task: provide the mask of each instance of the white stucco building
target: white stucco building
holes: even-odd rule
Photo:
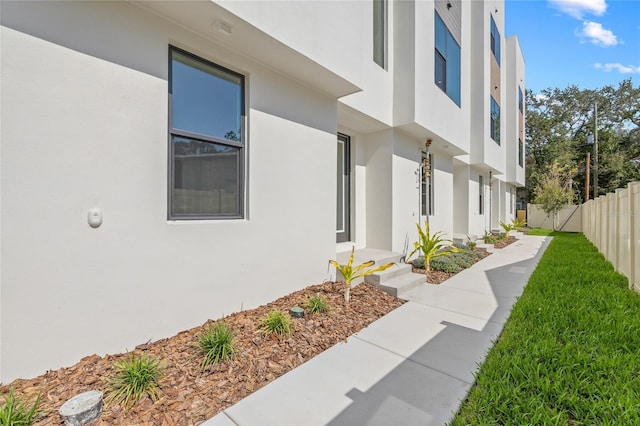
[[[429,219],[432,231],[444,231],[450,238],[481,234],[514,217],[515,188],[524,185],[524,62],[516,36],[504,38],[504,1],[417,0],[307,1],[143,1],[1,2],[0,289],[0,382],[6,382],[75,363],[85,355],[120,352],[238,310],[254,307],[327,278],[327,261],[353,245],[399,252],[416,239],[415,224]],[[431,175],[423,176],[424,157],[430,158]]]

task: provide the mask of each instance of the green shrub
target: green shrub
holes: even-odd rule
[[[163,376],[162,367],[159,358],[145,355],[132,355],[127,358],[113,363],[115,371],[109,380],[106,400],[108,404],[114,403],[119,404],[124,402],[125,410],[134,405],[146,394],[154,401],[158,400],[159,396],[159,381]]]
[[[412,261],[413,267],[417,269],[425,269],[425,258],[422,256],[420,256]]]
[[[260,319],[260,326],[265,335],[275,334],[281,336],[291,333],[294,326],[293,322],[289,316],[283,313],[279,309],[274,309]]]
[[[462,269],[455,261],[455,260],[450,257],[438,257],[431,260],[431,270],[441,271],[448,273],[459,273]]]
[[[214,325],[209,327],[207,331],[198,337],[198,346],[203,354],[203,359],[201,365],[201,369],[205,369],[209,365],[222,361],[228,360],[234,357],[236,350],[235,345],[233,341],[234,335],[233,331],[230,326],[222,321],[218,321]]]
[[[467,239],[466,246],[468,249],[473,250],[475,249],[477,245],[476,240],[469,235],[467,235]]]
[[[14,395],[14,388],[11,388],[5,399],[5,403],[0,406],[0,425],[31,425],[36,414],[40,400],[39,396],[30,408],[28,403],[20,398],[16,399]]]
[[[485,232],[485,234],[483,237],[484,242],[487,244],[494,244],[506,238],[504,235],[495,234],[491,233]]]
[[[306,307],[313,313],[319,313],[328,311],[328,305],[326,299],[318,294],[317,295],[309,298],[306,303]]]

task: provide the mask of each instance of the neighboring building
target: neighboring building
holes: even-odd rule
[[[504,38],[504,1],[352,1],[263,1],[1,2],[1,224],[0,382],[75,363],[84,355],[120,352],[238,310],[257,306],[327,278],[327,261],[353,245],[400,252],[417,237],[415,223],[429,220],[432,231],[443,231],[450,237],[478,236],[515,217],[515,191],[524,181],[524,63],[516,37]],[[423,173],[426,161],[432,167],[428,176]]]

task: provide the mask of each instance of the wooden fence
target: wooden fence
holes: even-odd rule
[[[610,193],[584,203],[582,207],[582,232],[614,266],[617,271],[628,277],[630,288],[640,292],[640,182],[633,182],[628,184],[627,188],[617,189],[614,193]]]

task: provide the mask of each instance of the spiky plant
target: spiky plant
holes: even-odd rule
[[[233,331],[230,326],[222,321],[218,321],[214,325],[209,327],[207,331],[198,337],[198,346],[203,355],[203,359],[201,363],[201,369],[204,370],[208,366],[212,364],[231,359],[235,356],[236,351],[236,347],[233,341],[234,335]]]
[[[348,303],[350,299],[351,282],[357,278],[367,276],[385,270],[396,264],[393,262],[370,269],[365,269],[374,265],[376,261],[370,260],[355,267],[353,265],[355,247],[353,247],[347,264],[342,265],[333,260],[329,260],[329,263],[335,267],[342,275],[344,277],[344,281],[346,285],[344,296],[345,296],[345,301]]]
[[[5,399],[4,404],[0,405],[0,425],[31,425],[35,416],[36,416],[41,397],[38,396],[35,402],[30,406],[30,404],[20,398],[16,398],[14,395],[15,388],[11,388]]]
[[[418,223],[416,225],[420,239],[414,243],[414,250],[410,253],[409,257],[421,250],[425,260],[425,268],[428,272],[432,270],[430,265],[431,259],[443,256],[448,256],[460,250],[454,246],[451,246],[451,241],[443,238],[444,233],[440,231],[430,235],[429,224],[426,222],[424,232]]]
[[[134,405],[146,394],[154,401],[158,401],[160,390],[159,382],[163,375],[162,366],[159,358],[146,355],[131,355],[125,359],[113,362],[113,366],[115,370],[109,381],[106,401],[108,404],[115,403],[117,404],[124,403],[125,409],[129,409]]]
[[[274,309],[260,319],[260,326],[265,335],[269,335],[274,334],[280,336],[287,334],[291,334],[294,324],[290,317],[277,309]]]

